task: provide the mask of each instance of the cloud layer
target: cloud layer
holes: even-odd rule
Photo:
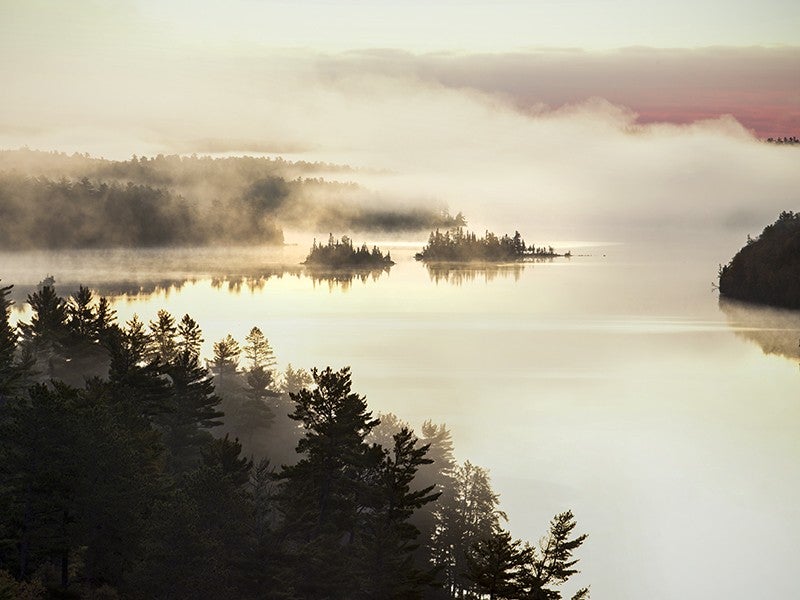
[[[158,152],[287,152],[289,157],[347,163],[372,169],[357,177],[390,201],[441,202],[466,213],[475,227],[522,227],[532,240],[552,235],[581,236],[631,229],[716,227],[754,233],[784,209],[798,209],[797,149],[768,145],[757,140],[745,122],[722,114],[721,106],[745,107],[759,118],[776,114],[775,123],[796,113],[797,83],[789,74],[800,62],[798,49],[674,51],[638,49],[613,53],[553,52],[498,56],[418,55],[384,51],[327,55],[305,51],[249,52],[233,56],[172,54],[158,59],[142,54],[114,54],[106,61],[90,61],[79,52],[56,62],[39,61],[35,72],[7,62],[0,66],[0,77],[14,82],[0,100],[0,146],[83,151],[115,157]],[[660,110],[672,113],[666,123],[657,119]]]

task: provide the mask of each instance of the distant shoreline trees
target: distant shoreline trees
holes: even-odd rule
[[[768,143],[779,145],[796,145],[800,144],[800,138],[793,136],[785,136],[783,137],[776,137],[778,138],[769,137],[764,140]]]
[[[350,167],[249,157],[222,158],[177,156],[135,157],[127,161],[98,160],[87,156],[21,150],[0,152],[0,250],[35,249],[185,246],[237,244],[283,244],[283,227],[310,231],[333,230],[403,232],[464,225],[463,214],[452,215],[443,207],[389,202],[354,182],[324,179],[319,173],[339,175],[356,172]]]
[[[442,232],[438,229],[430,233],[428,242],[421,252],[415,255],[415,259],[426,262],[501,262],[522,261],[526,259],[544,259],[558,257],[570,257],[572,253],[559,254],[551,247],[537,247],[533,245],[528,246],[517,230],[512,237],[506,234],[500,237],[487,230],[483,237],[459,227]]]
[[[739,251],[727,265],[721,266],[718,275],[720,295],[739,300],[800,310],[800,214],[785,210],[773,224],[767,226],[757,238],[748,238],[747,244]]]

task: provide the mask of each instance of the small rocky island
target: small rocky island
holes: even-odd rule
[[[496,234],[486,231],[483,237],[479,237],[474,233],[458,228],[442,232],[438,230],[431,233],[427,244],[422,251],[415,255],[415,259],[426,262],[476,263],[496,263],[522,261],[528,259],[548,259],[558,257],[570,257],[572,253],[559,254],[551,247],[537,247],[533,245],[528,246],[517,230],[513,236],[505,235],[499,238]]]
[[[721,266],[719,272],[719,290],[721,296],[744,301],[793,309],[800,309],[800,213],[782,212],[776,222],[767,226],[757,238],[748,238],[747,243],[733,258],[728,265]]]
[[[312,247],[303,264],[310,267],[321,268],[332,270],[376,270],[385,269],[395,264],[392,260],[389,251],[385,255],[376,245],[370,250],[365,243],[358,248],[353,247],[352,239],[344,235],[339,241],[330,234],[327,244],[318,244],[315,239]]]

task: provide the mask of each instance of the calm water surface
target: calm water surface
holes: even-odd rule
[[[430,271],[411,258],[419,244],[391,248],[397,264],[387,275],[342,283],[313,280],[296,267],[307,246],[267,249],[137,251],[0,254],[0,278],[17,286],[18,302],[44,275],[53,274],[61,294],[71,293],[81,281],[113,296],[122,321],[137,313],[147,321],[162,307],[179,316],[188,312],[204,327],[207,355],[213,342],[230,333],[241,341],[252,326],[260,326],[268,336],[282,366],[352,366],[355,390],[366,395],[373,411],[391,411],[418,427],[427,418],[446,423],[453,432],[458,457],[489,468],[514,535],[536,541],[554,513],[571,508],[589,539],[580,552],[582,572],[573,586],[591,584],[596,599],[792,598],[797,592],[793,574],[800,559],[800,376],[798,351],[800,316],[791,312],[760,310],[732,303],[720,304],[712,286],[718,264],[730,257],[736,246],[707,243],[707,248],[637,244],[572,249],[592,256],[481,271]],[[291,272],[280,275],[280,265],[291,265]]]

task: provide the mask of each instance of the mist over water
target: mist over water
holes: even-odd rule
[[[794,542],[800,534],[800,478],[797,474],[800,376],[790,345],[799,336],[796,315],[782,310],[780,320],[766,310],[719,302],[713,287],[717,266],[740,240],[729,234],[697,240],[685,234],[674,241],[573,247],[574,258],[487,269],[434,271],[413,260],[414,243],[387,247],[397,263],[386,275],[347,286],[321,284],[306,276],[267,277],[257,286],[221,284],[247,271],[255,278],[279,270],[304,248],[145,252],[97,254],[2,256],[7,283],[27,272],[30,285],[39,266],[47,265],[61,293],[70,293],[69,280],[113,282],[115,267],[124,262],[144,286],[158,263],[168,263],[178,284],[146,294],[118,296],[113,303],[122,322],[136,313],[147,322],[162,307],[179,316],[188,311],[204,328],[206,357],[213,343],[228,333],[241,340],[253,325],[262,328],[275,348],[279,365],[353,367],[354,386],[377,412],[393,412],[417,427],[428,417],[451,427],[458,457],[488,467],[515,536],[535,540],[550,515],[569,506],[591,535],[581,553],[581,574],[575,585],[591,584],[596,597],[661,599],[759,596],[767,580],[771,596],[791,595],[792,584],[787,576],[800,556]]]
[[[561,48],[489,54],[379,50],[343,51],[262,46],[265,30],[282,40],[313,40],[324,31],[346,36],[353,24],[319,21],[330,10],[349,22],[354,13],[320,5],[281,33],[278,21],[236,23],[228,6],[196,11],[203,35],[184,9],[102,5],[46,7],[36,2],[8,8],[9,19],[0,19],[0,70],[0,150],[25,147],[124,160],[145,154],[149,160],[117,164],[76,156],[84,171],[64,171],[65,157],[0,152],[0,203],[0,218],[11,224],[0,257],[1,285],[14,284],[15,322],[31,318],[24,299],[49,275],[65,297],[83,284],[109,297],[121,323],[137,314],[146,324],[162,309],[194,317],[204,331],[203,357],[229,332],[241,342],[254,325],[264,330],[282,367],[352,367],[354,389],[367,396],[372,411],[393,413],[417,427],[427,418],[451,428],[458,457],[488,468],[515,537],[535,541],[552,514],[571,508],[588,537],[573,586],[591,585],[593,597],[612,599],[786,598],[796,596],[795,570],[800,558],[800,406],[800,316],[720,300],[713,287],[719,266],[783,210],[798,210],[800,148],[767,144],[760,137],[798,134],[797,47],[661,49],[634,48],[596,53]],[[572,251],[572,258],[477,268],[415,263],[429,229],[418,225],[444,208],[463,212],[472,231],[522,234],[528,244]],[[314,271],[300,265],[313,238],[326,239],[330,233],[390,249],[396,265],[380,273],[352,275]],[[148,209],[125,222],[119,209],[137,198],[158,198],[171,233],[186,233],[191,216],[194,236],[132,236],[129,222],[150,224]],[[84,194],[109,211],[99,220],[81,201],[69,224],[51,219],[38,238],[30,233],[70,202],[70,188],[85,177]],[[274,159],[214,164],[213,157],[252,155]],[[263,20],[278,3],[243,3]],[[413,39],[441,26],[435,19],[420,27],[415,12]],[[122,201],[115,207],[97,189],[107,182]],[[32,250],[85,245],[99,249]],[[474,32],[499,22],[476,20]],[[475,8],[448,3],[466,16]],[[599,29],[590,11],[583,22]]]

